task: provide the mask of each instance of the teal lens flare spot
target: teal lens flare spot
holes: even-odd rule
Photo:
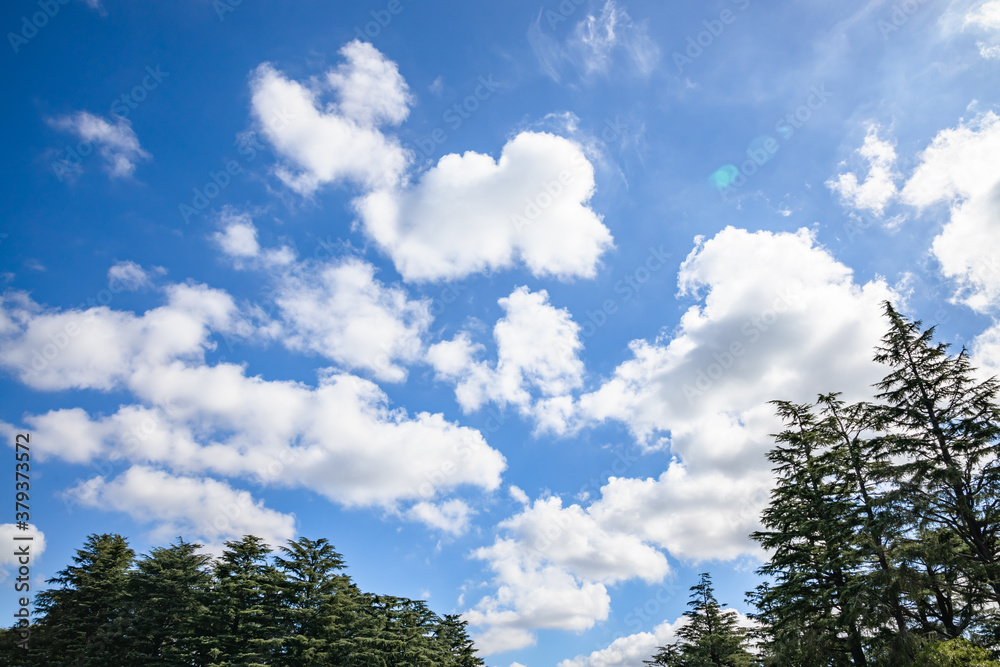
[[[735,166],[730,164],[722,167],[712,174],[708,179],[710,184],[719,189],[723,189],[731,185],[739,174],[739,169]]]

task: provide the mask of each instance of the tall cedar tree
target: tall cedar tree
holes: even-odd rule
[[[125,610],[129,603],[128,588],[128,572],[136,555],[121,535],[103,534],[90,536],[73,558],[74,564],[58,572],[48,583],[60,586],[40,593],[36,596],[36,614],[43,615],[34,638],[35,646],[43,647],[38,663],[53,666],[103,667],[128,664],[126,642],[128,619]]]
[[[878,386],[884,406],[880,415],[880,429],[891,433],[885,436],[886,446],[897,461],[891,475],[915,526],[933,533],[943,530],[956,536],[965,549],[955,553],[963,562],[963,573],[969,582],[981,582],[994,605],[1000,605],[1000,459],[997,454],[1000,437],[1000,407],[997,403],[999,385],[996,379],[978,380],[964,349],[954,358],[947,354],[947,344],[932,344],[933,327],[921,332],[921,322],[907,321],[887,302],[884,309],[891,326],[874,359],[892,368],[890,373]]]
[[[704,572],[700,577],[699,583],[691,588],[692,593],[689,603],[689,609],[685,614],[687,621],[677,632],[679,640],[675,645],[660,647],[657,654],[645,664],[669,667],[710,667],[714,666],[737,667],[749,667],[754,664],[753,655],[747,650],[748,632],[738,625],[738,615],[732,611],[723,611],[714,594],[710,575]]]
[[[202,545],[185,542],[180,538],[178,543],[165,548],[155,546],[148,555],[140,559],[128,579],[131,618],[129,634],[129,664],[163,667],[207,666],[211,664],[208,652],[215,640],[206,635],[209,620],[210,596],[212,578],[209,568],[211,557],[196,553]]]
[[[809,407],[778,401],[776,410],[788,428],[776,436],[777,446],[768,453],[777,480],[769,507],[764,510],[761,520],[764,529],[751,536],[772,554],[771,560],[757,571],[774,582],[759,587],[751,597],[759,612],[755,617],[769,628],[769,649],[777,664],[811,666],[866,665],[862,619],[866,614],[862,557],[853,539],[863,519],[851,502],[849,486],[837,470],[842,461],[834,455],[835,435],[822,425]]]
[[[483,667],[485,662],[477,656],[475,647],[467,632],[467,621],[462,620],[459,615],[444,615],[434,632],[435,640],[443,645],[450,658],[446,664],[456,667]]]
[[[282,639],[279,627],[282,578],[277,569],[267,562],[271,549],[258,537],[246,536],[241,540],[228,541],[221,557],[215,564],[215,586],[210,624],[214,641],[210,652],[215,666],[222,667],[238,666],[245,667],[256,667],[268,664],[271,655],[278,652]]]
[[[932,344],[933,328],[921,332],[921,322],[910,322],[885,303],[889,328],[874,359],[890,367],[874,403],[844,404],[835,393],[820,397],[815,407],[775,402],[786,425],[770,455],[777,483],[755,539],[771,553],[771,560],[758,571],[769,579],[749,596],[764,628],[766,665],[912,665],[920,645],[929,641],[967,637],[984,646],[1000,645],[996,610],[1000,600],[1000,411],[997,404],[998,382],[978,379],[964,350],[952,358],[943,344]]]
[[[320,666],[345,664],[353,648],[353,619],[357,604],[358,592],[343,571],[346,566],[343,558],[326,539],[312,540],[302,537],[279,549],[283,555],[275,558],[276,566],[283,576],[281,630],[284,640],[279,654],[273,664],[291,667],[306,664]]]

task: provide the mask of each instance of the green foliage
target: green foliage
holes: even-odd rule
[[[685,614],[687,621],[677,632],[678,642],[673,645],[661,647],[651,661],[643,661],[647,664],[669,667],[710,667],[714,666],[737,667],[749,667],[754,664],[752,654],[747,650],[748,632],[739,626],[737,613],[730,611],[724,611],[715,598],[710,575],[704,572],[700,577],[699,583],[691,588],[692,593],[689,603],[689,609]]]
[[[173,666],[209,665],[208,653],[213,640],[205,634],[208,621],[212,578],[208,568],[210,556],[195,553],[201,545],[184,542],[181,538],[176,544],[166,548],[156,547],[138,562],[128,578],[128,587],[130,603],[129,656],[131,664]]]
[[[57,666],[104,667],[110,664],[128,664],[126,637],[129,618],[125,611],[129,605],[128,577],[135,556],[125,539],[118,535],[103,534],[90,536],[73,558],[74,564],[62,570],[48,582],[59,586],[36,595],[36,612],[44,616],[32,636],[32,646],[41,646],[39,653],[45,658],[37,664]]]
[[[30,627],[29,651],[17,646],[19,637],[13,629],[0,630],[0,664],[63,667],[137,665],[161,667],[287,666],[374,667],[483,667],[459,616],[438,617],[423,601],[362,593],[344,572],[346,562],[327,540],[292,540],[274,557],[265,542],[253,535],[229,542],[218,560],[197,552],[201,545],[184,542],[154,549],[137,561],[124,538],[117,535],[92,535],[74,558],[74,563],[49,581],[59,586],[38,594],[36,601],[37,619]]]
[[[932,343],[933,331],[901,317],[888,302],[884,310],[890,326],[874,358],[889,368],[874,402],[847,405],[835,394],[822,395],[813,406],[775,402],[785,425],[769,455],[776,481],[770,504],[761,517],[763,528],[751,536],[769,552],[770,560],[759,569],[766,581],[748,595],[762,628],[759,644],[764,665],[838,666],[849,665],[975,664],[1000,643],[1000,424],[997,381],[978,378],[964,350],[950,357],[945,345]],[[942,640],[920,650],[921,637]]]
[[[1000,667],[1000,662],[991,660],[989,652],[962,639],[955,639],[947,641],[931,643],[919,653],[914,664],[915,667]]]

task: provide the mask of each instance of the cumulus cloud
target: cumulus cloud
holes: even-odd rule
[[[133,519],[155,526],[149,539],[164,542],[181,535],[204,542],[210,550],[220,551],[225,541],[252,534],[262,538],[270,545],[283,544],[296,536],[295,517],[267,508],[248,492],[234,489],[224,482],[202,477],[177,476],[142,465],[135,465],[116,478],[108,480],[100,476],[83,482],[66,493],[68,497],[84,506],[128,513]]]
[[[57,457],[71,462],[120,461],[136,466],[151,466],[187,477],[210,475],[254,479],[261,483],[310,489],[344,506],[377,506],[396,511],[398,506],[441,498],[463,486],[498,489],[506,460],[477,431],[447,422],[441,414],[411,414],[390,406],[388,397],[374,383],[334,370],[322,373],[317,386],[247,376],[245,367],[226,363],[207,365],[204,353],[214,346],[213,336],[229,329],[236,309],[228,294],[200,286],[168,286],[168,304],[139,315],[102,308],[56,311],[41,307],[22,294],[6,294],[0,312],[0,362],[32,388],[51,391],[78,388],[128,391],[136,401],[109,415],[92,415],[76,407],[25,416],[24,421],[45,442],[34,449],[38,458]],[[441,505],[442,516],[458,524],[461,518],[454,505]],[[15,426],[0,423],[0,432],[13,433]]]
[[[218,223],[223,229],[214,233],[211,238],[223,253],[232,261],[234,268],[240,270],[249,269],[284,269],[293,265],[297,258],[294,250],[287,246],[263,249],[258,240],[258,230],[250,214],[227,207],[221,212]]]
[[[132,261],[122,261],[115,264],[108,270],[108,282],[113,290],[137,291],[152,286],[152,279],[150,273],[146,271],[138,264]],[[162,275],[166,271],[161,267],[154,267],[153,273]]]
[[[46,535],[33,524],[28,524],[28,528],[24,530],[18,528],[16,524],[6,523],[0,525],[0,564],[0,568],[11,568],[16,570],[19,565],[17,554],[19,547],[28,546],[33,560],[38,558],[46,550]]]
[[[322,79],[301,83],[289,79],[267,62],[257,68],[251,79],[252,113],[259,130],[285,162],[276,169],[276,175],[289,187],[303,195],[312,195],[321,185],[351,182],[362,186],[393,185],[403,176],[409,158],[397,139],[383,134],[381,127],[401,124],[408,114],[411,95],[396,66],[370,44],[354,40],[339,50],[345,61]]]
[[[198,359],[209,346],[209,331],[230,332],[236,320],[237,308],[229,294],[200,285],[171,285],[166,288],[167,304],[149,311],[140,317],[103,306],[82,310],[45,310],[21,293],[8,293],[0,297],[0,302],[7,324],[0,353],[0,362],[28,386],[40,390],[89,389],[109,390],[118,386],[129,376],[147,367],[166,364],[178,359]]]
[[[635,535],[598,523],[590,513],[577,505],[563,507],[561,499],[550,497],[525,506],[523,511],[497,525],[502,533],[491,546],[478,549],[473,556],[488,561],[495,574],[496,595],[487,595],[465,615],[472,625],[484,627],[477,645],[482,641],[484,654],[511,650],[535,643],[534,631],[541,628],[584,630],[607,618],[611,603],[605,586],[633,578],[641,578],[648,582],[660,581],[670,571],[665,556]],[[513,492],[514,499],[524,495]]]
[[[542,10],[528,31],[528,38],[543,73],[558,82],[571,70],[586,79],[598,74],[606,75],[616,63],[624,70],[644,76],[651,74],[659,58],[659,49],[649,36],[645,25],[633,21],[625,7],[621,7],[613,0],[607,0],[598,14],[589,14],[576,24],[570,36],[562,42],[553,34],[569,17],[556,8]]]
[[[465,412],[476,410],[490,400],[502,406],[509,404],[517,406],[525,414],[530,413],[533,399],[563,396],[582,385],[584,368],[579,356],[583,346],[579,338],[580,328],[565,309],[558,309],[550,305],[547,291],[531,292],[527,287],[518,287],[509,296],[498,300],[506,315],[496,323],[493,334],[497,347],[497,361],[494,366],[476,359],[483,346],[472,343],[468,333],[462,332],[452,340],[439,343],[429,348],[427,358],[436,371],[438,378],[456,383],[456,398]]]
[[[230,212],[222,217],[223,230],[214,234],[213,238],[223,252],[227,255],[234,258],[254,258],[260,255],[261,247],[257,239],[258,230],[248,214],[234,214]]]
[[[625,424],[642,448],[668,448],[676,459],[658,479],[611,478],[587,512],[603,526],[616,526],[670,552],[674,557],[698,560],[735,557],[757,551],[745,536],[755,528],[760,509],[767,503],[771,480],[766,454],[773,444],[769,435],[781,429],[769,400],[813,401],[820,392],[843,391],[847,401],[871,397],[871,384],[881,379],[883,372],[870,358],[884,331],[880,303],[899,298],[881,279],[860,286],[853,281],[852,271],[829,255],[805,228],[795,233],[750,232],[729,227],[710,240],[700,240],[679,271],[680,294],[698,297],[704,304],[690,307],[676,328],[653,341],[639,340],[630,343],[632,358],[622,363],[599,388],[580,397],[575,409],[582,424],[614,419]]]
[[[857,174],[850,172],[840,174],[837,179],[828,181],[826,185],[840,196],[843,203],[850,208],[869,212],[881,216],[886,206],[897,194],[896,182],[900,175],[894,170],[897,159],[894,143],[879,137],[879,127],[871,125],[862,146],[855,152],[868,163],[868,173],[862,181]]]
[[[932,250],[945,276],[955,281],[957,288],[953,299],[981,312],[994,311],[1000,304],[1000,212],[1000,177],[996,169],[996,157],[1000,152],[1000,116],[993,112],[987,112],[970,121],[940,132],[920,157],[920,163],[902,190],[903,201],[921,209],[942,201],[950,206],[950,219],[933,242]]]
[[[485,628],[473,638],[482,655],[488,655],[533,645],[537,640],[534,630],[544,628],[582,631],[607,618],[610,608],[610,596],[602,583],[582,581],[565,568],[547,562],[537,554],[532,553],[517,541],[504,539],[475,552],[475,557],[487,560],[495,573],[496,594],[485,597],[463,615],[470,625]]]
[[[432,321],[429,300],[411,301],[404,289],[387,286],[375,279],[375,267],[361,259],[346,258],[332,264],[298,266],[280,278],[275,297],[283,321],[285,345],[294,350],[310,350],[348,368],[368,370],[381,380],[399,382],[407,378],[407,370],[400,363],[412,363],[420,357],[423,350],[422,337]]]
[[[982,33],[994,33],[1000,30],[1000,0],[986,0],[975,6],[965,17],[964,25],[965,29],[972,29]],[[994,39],[990,41],[977,43],[980,53],[985,59],[1000,59],[1000,44]]]
[[[600,217],[586,205],[595,191],[594,170],[578,143],[546,133],[523,132],[506,144],[499,159],[473,152],[444,156],[411,187],[399,189],[381,189],[359,198],[355,203],[367,234],[389,254],[398,270],[407,281],[455,280],[476,272],[509,268],[522,261],[534,275],[561,278],[594,277],[600,256],[612,246],[612,237]]]
[[[421,522],[431,527],[453,535],[461,535],[467,532],[470,524],[470,520],[474,512],[468,504],[459,499],[453,499],[439,504],[423,501],[415,504],[407,512],[407,517],[413,520]]]
[[[995,322],[992,326],[977,336],[971,346],[973,363],[984,377],[1000,377],[1000,322]]]
[[[73,133],[82,141],[95,147],[105,162],[106,170],[112,178],[132,177],[138,162],[151,159],[151,155],[143,149],[128,119],[116,116],[113,123],[83,110],[74,114],[55,118],[49,120],[50,125],[57,129]]]
[[[641,632],[616,639],[608,647],[593,652],[588,655],[582,655],[559,662],[557,667],[632,667],[653,656],[659,647],[676,643],[679,639],[677,632],[690,621],[683,616],[673,621],[664,621],[648,632]],[[728,608],[723,611],[736,613],[738,625],[747,628],[753,627],[753,621],[745,615],[734,609]]]
[[[588,655],[582,655],[559,662],[557,667],[634,667],[653,656],[659,647],[676,642],[678,638],[677,631],[687,623],[686,617],[682,617],[673,622],[665,621],[656,626],[651,632],[642,632],[619,638],[614,641],[607,647],[593,652]]]
[[[454,280],[479,272],[509,268],[523,262],[534,275],[564,279],[594,277],[600,256],[613,245],[611,233],[588,204],[595,191],[594,169],[578,143],[550,134],[524,131],[505,144],[498,159],[475,152],[446,155],[421,175],[408,172],[412,160],[395,135],[385,134],[385,128],[399,125],[407,118],[412,97],[396,65],[368,43],[353,41],[340,50],[345,62],[321,78],[304,82],[292,81],[267,62],[259,66],[251,79],[252,113],[259,130],[283,161],[274,172],[289,187],[306,196],[327,184],[352,183],[362,191],[353,203],[362,229],[391,259],[406,281]],[[247,229],[233,228],[234,238],[217,237],[228,248],[252,253]]]

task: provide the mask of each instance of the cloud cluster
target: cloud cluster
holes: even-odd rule
[[[548,133],[522,132],[505,144],[499,159],[473,152],[444,156],[409,188],[376,190],[358,199],[356,205],[366,232],[389,254],[398,270],[407,281],[457,280],[473,273],[510,268],[520,261],[535,275],[564,279],[594,277],[600,256],[612,246],[612,236],[602,220],[587,204],[595,192],[594,169],[577,143]]]
[[[646,451],[669,450],[674,459],[658,478],[610,477],[590,505],[563,507],[557,499],[539,501],[500,525],[507,532],[475,555],[490,561],[498,591],[473,608],[469,618],[493,628],[483,634],[498,644],[505,635],[514,645],[531,639],[528,629],[544,627],[580,628],[602,619],[607,612],[595,586],[636,577],[656,581],[668,572],[662,550],[679,559],[697,561],[758,555],[758,548],[748,539],[768,498],[773,479],[765,455],[774,443],[770,435],[781,429],[768,402],[776,398],[809,403],[820,393],[843,391],[847,401],[871,397],[871,385],[883,376],[870,357],[884,330],[880,306],[885,299],[898,301],[898,295],[881,280],[858,286],[849,268],[838,262],[804,228],[795,233],[752,232],[728,227],[710,240],[700,239],[679,270],[680,295],[697,298],[676,327],[653,341],[637,340],[630,345],[632,358],[621,363],[597,388],[576,398],[561,429],[568,433],[608,419],[621,422]],[[533,587],[549,587],[584,598],[557,615],[539,616],[533,605]]]
[[[479,409],[487,402],[515,406],[524,414],[531,414],[539,404],[542,410],[554,403],[565,402],[570,392],[583,386],[584,366],[579,357],[583,347],[579,337],[580,328],[565,309],[558,309],[550,305],[547,291],[531,292],[527,287],[518,287],[509,296],[498,300],[506,315],[495,324],[493,333],[497,348],[497,362],[492,365],[477,358],[484,346],[472,343],[469,332],[464,331],[451,340],[438,343],[428,348],[427,359],[435,369],[438,378],[455,383],[457,403],[467,412]]]
[[[881,216],[886,206],[897,194],[896,182],[900,176],[895,170],[897,158],[894,144],[879,137],[879,127],[870,125],[862,147],[855,152],[868,163],[868,173],[862,181],[854,172],[841,173],[837,179],[826,182],[829,188],[840,195],[842,202],[852,209],[866,211]]]
[[[400,124],[408,116],[410,97],[407,85],[398,72],[398,68],[370,44],[354,40],[340,50],[345,62],[327,73],[323,80],[313,80],[307,85],[289,79],[267,62],[259,66],[251,78],[252,113],[260,132],[287,163],[276,168],[276,175],[290,188],[303,195],[310,195],[323,185],[349,182],[368,187],[396,183],[404,174],[409,158],[397,139],[382,132],[382,126]],[[336,100],[324,102],[324,95],[332,95]]]
[[[260,132],[284,161],[274,170],[279,179],[300,194],[311,195],[324,185],[351,183],[362,190],[354,203],[362,230],[388,254],[406,281],[456,280],[474,273],[508,268],[523,262],[534,275],[564,279],[594,277],[600,256],[613,245],[611,233],[588,204],[595,191],[594,170],[578,143],[551,134],[523,132],[505,144],[498,159],[476,152],[446,155],[424,173],[410,173],[412,157],[386,129],[404,122],[413,98],[396,65],[369,44],[353,41],[340,50],[345,62],[321,79],[302,83],[290,79],[266,62],[256,69],[251,81],[252,113]],[[252,252],[252,243],[234,228],[235,237],[218,239],[234,252]]]
[[[543,10],[529,29],[528,38],[543,73],[559,83],[570,71],[585,79],[598,75],[607,75],[616,63],[625,71],[647,77],[652,73],[659,59],[660,51],[650,37],[644,24],[634,22],[625,7],[621,7],[613,0],[607,0],[599,13],[589,14],[576,23],[570,35],[564,40],[559,40],[553,33],[569,20],[576,3],[564,3],[557,9]]]
[[[664,621],[648,632],[637,633],[616,639],[608,647],[594,651],[588,655],[582,655],[559,662],[557,667],[632,667],[650,659],[656,652],[658,647],[673,643],[678,639],[676,632],[688,622],[684,616],[674,622]]]
[[[136,399],[111,414],[93,416],[78,408],[60,409],[23,418],[40,440],[35,452],[39,458],[54,457],[81,464],[110,461],[126,467],[122,477],[91,483],[93,494],[77,497],[83,503],[99,497],[103,506],[119,507],[145,520],[206,530],[205,523],[185,511],[195,505],[175,505],[183,516],[160,516],[132,496],[136,479],[159,480],[164,494],[190,486],[209,499],[242,498],[241,492],[217,486],[205,475],[218,475],[266,484],[310,489],[344,506],[376,506],[394,510],[399,503],[432,502],[464,485],[495,490],[506,465],[502,455],[487,445],[480,432],[448,422],[439,414],[410,414],[390,405],[387,397],[374,383],[334,370],[322,373],[317,386],[247,376],[245,367],[227,363],[207,364],[204,355],[215,346],[215,336],[232,330],[241,317],[231,297],[202,285],[172,285],[165,288],[167,304],[138,315],[104,307],[61,311],[44,308],[22,293],[7,293],[0,308],[0,363],[30,387],[41,390],[87,389],[126,391]],[[455,505],[444,504],[437,518],[420,509],[411,516],[441,527],[441,515],[457,526],[462,519]],[[262,518],[277,536],[291,524],[260,509],[244,515]],[[15,432],[14,425],[1,424],[4,433]]]
[[[993,37],[992,41],[981,41],[977,43],[982,57],[988,59],[1000,59],[1000,44],[992,35],[1000,30],[1000,0],[983,0],[970,11],[965,17],[964,26]]]
[[[49,120],[49,124],[54,128],[75,134],[81,141],[93,145],[104,160],[106,170],[112,178],[127,178],[133,175],[138,162],[151,159],[151,155],[142,148],[129,120],[123,117],[116,116],[113,124],[84,110],[71,115],[62,116]]]
[[[998,248],[998,221],[1000,217],[1000,177],[996,170],[996,157],[1000,152],[1000,116],[988,111],[972,120],[940,132],[920,156],[920,163],[903,188],[901,195],[904,202],[921,209],[943,202],[950,206],[950,219],[933,242],[932,250],[945,276],[955,281],[957,288],[954,299],[979,312],[995,311],[1000,305],[1000,252]]]

